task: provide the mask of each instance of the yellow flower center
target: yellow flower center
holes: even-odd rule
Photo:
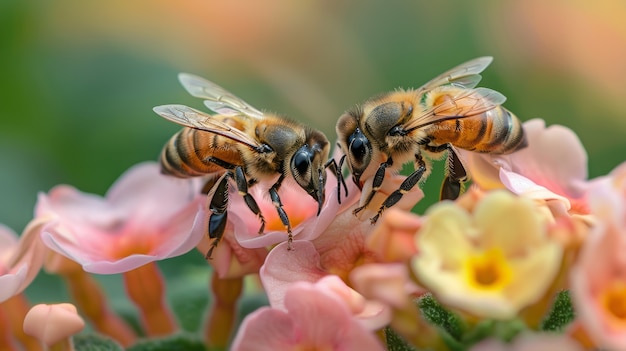
[[[601,300],[609,315],[616,323],[626,324],[626,282],[620,281],[615,281],[603,292],[601,296]]]
[[[468,285],[478,290],[500,290],[506,286],[512,279],[512,271],[501,249],[497,248],[493,248],[484,252],[468,257],[464,266],[465,275]]]

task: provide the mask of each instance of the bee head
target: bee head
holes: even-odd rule
[[[343,114],[339,119],[336,126],[336,130],[339,144],[346,157],[347,164],[352,174],[352,179],[357,186],[361,189],[360,178],[369,165],[372,159],[373,148],[370,141],[359,126],[359,120],[362,118],[363,112],[361,108],[358,107]]]
[[[314,132],[320,134],[308,138],[311,142],[305,144],[296,150],[291,159],[290,164],[290,168],[294,178],[300,187],[302,187],[318,204],[318,216],[325,199],[325,189],[326,178],[325,163],[329,153],[329,144],[325,136],[319,132]]]

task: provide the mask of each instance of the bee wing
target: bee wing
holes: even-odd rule
[[[260,147],[260,143],[255,140],[242,131],[214,118],[216,117],[183,105],[163,105],[152,108],[156,113],[168,120],[183,126],[201,130],[217,134],[243,144],[251,148],[256,148]]]
[[[204,104],[211,110],[219,114],[228,116],[233,115],[238,115],[242,114],[251,117],[260,119],[263,118],[263,113],[220,86],[199,76],[185,73],[180,73],[178,76],[179,80],[183,86],[192,96],[205,99]]]
[[[413,118],[402,127],[406,130],[412,130],[445,120],[471,117],[481,114],[499,106],[506,101],[506,97],[497,91],[482,87],[480,88],[463,90],[458,94],[450,98],[446,99],[422,113],[422,115]]]
[[[445,72],[428,82],[418,89],[420,91],[429,90],[442,85],[450,84],[464,88],[474,88],[479,83],[482,78],[480,74],[493,60],[493,57],[485,56],[486,57],[481,57],[468,61]]]

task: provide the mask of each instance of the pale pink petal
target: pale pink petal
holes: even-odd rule
[[[319,266],[319,255],[312,243],[305,241],[293,241],[292,251],[287,249],[287,243],[282,243],[276,246],[268,255],[264,264],[261,268],[260,273],[261,280],[267,293],[270,304],[272,307],[284,310],[284,300],[285,294],[289,286],[298,281],[315,282],[328,274]]]
[[[27,279],[28,265],[26,264],[21,266],[13,273],[7,273],[0,275],[0,303],[3,302],[16,295],[23,289],[24,283]]]
[[[269,308],[262,308],[247,316],[241,326],[232,346],[232,350],[236,351],[255,350],[291,350],[316,349],[345,351],[370,350],[384,350],[378,339],[355,321],[352,317],[347,307],[337,297],[307,283],[299,282],[290,287],[285,298],[285,311]]]
[[[500,178],[505,187],[514,193],[529,198],[539,200],[557,200],[563,202],[567,210],[569,210],[571,206],[570,201],[565,197],[559,195],[549,190],[545,187],[537,184],[522,175],[500,168]]]
[[[266,307],[262,307],[246,316],[239,328],[239,331],[231,346],[231,351],[257,351],[296,350],[296,342],[293,322],[286,312]]]
[[[518,194],[531,194],[534,199],[544,196],[548,199],[554,199],[570,201],[577,208],[585,208],[584,199],[587,188],[587,154],[579,139],[574,132],[564,126],[554,125],[546,128],[543,119],[532,119],[523,124],[528,143],[528,147],[507,155],[481,154],[464,150],[458,150],[461,157],[476,183],[485,189],[498,188],[496,175],[503,184],[510,190]]]
[[[510,160],[507,169],[525,176],[538,184],[545,186],[555,192],[569,198],[577,198],[582,196],[585,189],[583,183],[587,178],[587,154],[578,137],[571,129],[556,124],[546,128],[544,120],[534,119],[524,123],[524,128],[528,141],[528,147],[510,155]]]
[[[131,217],[140,222],[145,221],[153,221],[156,216],[168,217],[176,214],[179,209],[187,205],[201,191],[196,187],[198,183],[161,174],[159,164],[152,162],[144,162],[129,168],[111,187],[105,196],[108,204],[119,211],[126,213],[126,217]],[[161,201],[157,199],[166,199],[166,204]]]
[[[354,269],[350,275],[350,280],[354,285],[355,289],[369,299],[376,300],[397,309],[401,309],[407,306],[412,300],[411,296],[427,292],[410,281],[407,265],[400,263],[384,263],[382,264],[369,264],[360,266]]]
[[[308,241],[293,241],[293,250],[288,250],[286,243],[281,243],[270,252],[260,272],[260,276],[271,306],[280,309],[285,310],[284,299],[287,291],[293,284],[301,282],[315,283],[321,280],[325,290],[334,290],[338,298],[344,299],[346,306],[350,306],[356,316],[364,326],[371,330],[380,328],[388,323],[391,318],[390,311],[381,303],[374,301],[358,301],[363,298],[342,282],[343,287],[338,287],[335,283],[339,282],[334,279],[328,280],[329,273],[320,267],[320,257],[312,243]]]
[[[390,323],[392,316],[392,310],[384,303],[380,302],[375,299],[366,300],[361,294],[344,283],[338,276],[332,275],[328,275],[313,284],[314,287],[322,291],[326,291],[341,299],[361,325],[368,330],[378,330]]]
[[[3,225],[0,229],[3,245],[0,251],[0,302],[5,300],[20,293],[32,282],[39,272],[43,264],[46,249],[40,238],[40,234],[43,226],[50,221],[50,218],[45,216],[31,220],[19,238],[7,227]]]
[[[334,350],[383,350],[382,346],[376,337],[355,321],[347,307],[336,297],[305,283],[296,283],[289,290],[285,298],[285,306],[296,326],[300,326],[303,339],[309,341],[311,345],[323,347],[332,346]]]

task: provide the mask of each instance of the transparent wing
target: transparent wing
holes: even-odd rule
[[[231,126],[219,120],[215,117],[184,105],[162,105],[153,108],[154,112],[168,120],[183,126],[197,129],[217,134],[243,144],[251,148],[256,148],[261,145],[255,140],[242,131]]]
[[[192,96],[205,99],[204,104],[211,110],[219,114],[226,115],[244,115],[259,119],[263,118],[263,113],[228,91],[216,84],[201,77],[194,75],[181,72],[178,76],[179,80],[183,86]]]
[[[451,84],[463,88],[474,88],[479,83],[482,78],[480,74],[493,60],[493,58],[488,56],[480,57],[466,62],[449,70],[433,79],[428,82],[418,89],[420,91],[429,90],[442,85]]]
[[[424,112],[420,116],[413,118],[403,126],[405,130],[412,130],[445,120],[471,117],[481,114],[499,106],[506,101],[506,97],[497,91],[482,87],[474,89],[463,89],[457,94],[444,99]]]

